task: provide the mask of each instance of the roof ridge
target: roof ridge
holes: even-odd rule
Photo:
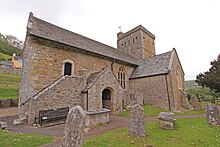
[[[32,15],[30,15],[28,22],[30,22],[32,23],[30,27],[28,27],[29,31],[29,33],[36,36],[45,38],[56,42],[61,43],[75,47],[98,54],[112,58],[126,62],[132,64],[137,65],[136,61],[132,55],[126,52],[119,50],[118,49],[111,46],[98,41],[87,37],[77,33],[71,31],[59,26],[41,19],[36,17]],[[61,36],[56,36],[57,34],[51,30],[45,30],[49,28],[50,27],[54,27],[52,28],[58,31],[58,29],[61,33],[65,34],[66,33],[70,35],[67,37],[71,38],[71,36],[76,38],[80,38],[82,40],[76,40],[76,42],[75,42],[72,40],[68,42],[69,41],[64,41],[60,38],[59,37]],[[39,23],[48,27],[43,30],[38,28],[40,26],[37,26]],[[88,46],[85,44],[89,42],[93,44],[90,44],[94,46],[94,47],[89,49],[85,48]],[[122,58],[118,57],[119,56],[114,54],[119,54],[126,57]],[[107,55],[111,53],[109,52],[111,51],[112,53],[112,55]],[[100,49],[100,48],[102,48],[101,52]],[[105,51],[104,49],[106,48],[106,50]],[[111,50],[109,51],[106,51],[108,50]],[[44,32],[47,31],[49,32]],[[97,50],[94,49],[96,48]]]
[[[117,50],[117,49],[109,45],[103,43],[94,39],[92,39],[88,37],[75,32],[69,30],[64,28],[64,27],[59,26],[57,25],[44,20],[34,16],[31,16],[35,19],[37,19],[44,22],[45,23],[47,23],[54,26],[58,28],[66,31],[74,34],[85,38],[93,41],[101,44],[112,48],[113,49]],[[119,51],[123,52],[120,50],[119,50]],[[124,53],[126,53],[125,51]]]

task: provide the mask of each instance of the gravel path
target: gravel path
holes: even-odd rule
[[[7,121],[8,123],[8,128],[7,128],[9,131],[26,133],[31,134],[40,134],[54,136],[57,138],[53,143],[46,145],[41,146],[44,147],[54,147],[59,146],[60,143],[64,134],[64,129],[65,125],[64,124],[48,127],[36,128],[38,127],[33,127],[25,125],[21,125],[17,126],[13,125],[13,120],[19,117],[17,117],[17,109],[13,108],[9,108],[8,111],[5,109],[0,109],[0,121]],[[86,133],[84,135],[84,139],[86,139],[90,138],[94,136],[101,135],[101,134],[114,131],[120,128],[127,127],[128,125],[128,118],[126,117],[122,117],[115,115],[110,115],[110,120],[111,122],[109,124],[97,127],[92,129]],[[194,115],[177,115],[176,118],[200,118],[205,117],[205,114],[198,114]],[[147,122],[156,121],[157,121],[157,117],[147,117]],[[16,114],[16,115],[12,115],[15,114]]]

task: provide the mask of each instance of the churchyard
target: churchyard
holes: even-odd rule
[[[130,147],[141,146],[173,146],[220,146],[220,128],[215,126],[209,125],[206,124],[206,119],[202,113],[203,118],[193,118],[194,115],[188,114],[182,115],[176,115],[177,119],[174,124],[174,130],[164,130],[160,128],[159,121],[154,117],[145,117],[148,118],[155,118],[154,120],[146,122],[146,136],[143,138],[139,138],[132,136],[128,136],[128,126],[125,126],[116,130],[113,129],[112,131],[97,135],[95,134],[88,138],[83,140],[82,145],[83,147],[98,146],[96,147],[113,146],[132,146]],[[58,139],[62,138],[62,136],[57,137],[53,136],[38,135],[30,134],[17,133],[3,130],[0,130],[0,135],[1,137],[0,142],[0,146],[38,146],[49,143],[52,143]],[[102,130],[106,125],[99,125],[98,129]],[[183,116],[187,118],[177,118]],[[186,117],[189,116],[189,118]]]
[[[98,133],[98,135],[94,134],[89,137],[83,139],[82,144],[83,147],[89,147],[94,146],[98,147],[113,146],[129,146],[133,147],[138,146],[155,146],[164,147],[168,146],[172,147],[179,146],[214,146],[212,147],[220,146],[220,128],[212,125],[207,125],[207,121],[205,117],[205,112],[206,102],[202,102],[202,111],[198,111],[194,110],[187,112],[176,112],[175,114],[177,119],[174,123],[174,127],[173,130],[165,130],[160,128],[159,119],[158,121],[157,117],[160,112],[170,112],[169,110],[165,110],[148,105],[143,106],[146,117],[145,137],[141,138],[133,136],[128,136],[129,129],[128,125],[124,125],[124,126],[117,129],[113,129],[109,131]],[[52,136],[45,135],[21,133],[18,133],[0,129],[0,146],[6,147],[9,146],[23,147],[30,146],[39,146],[55,142],[65,135],[56,136],[58,135],[50,135]],[[1,84],[8,84],[8,88],[16,89],[17,87],[17,92],[13,93],[14,92],[3,92],[4,94],[0,93],[0,94],[5,95],[4,99],[11,98],[16,98],[16,94],[18,91],[18,87],[19,77],[15,75],[4,75],[4,78],[1,74]],[[128,122],[130,111],[125,111],[118,114],[117,115],[122,118],[126,118],[123,120]],[[115,126],[111,121],[110,124],[104,125],[99,125],[95,130],[103,130],[106,126],[111,125]],[[14,84],[11,88],[9,84]],[[94,130],[92,129],[88,132],[90,133]],[[59,145],[62,141],[58,141]],[[63,129],[63,135],[64,133],[64,127]],[[0,87],[1,89],[5,88]],[[86,133],[83,135],[86,136]],[[56,131],[55,129],[52,131]],[[1,115],[0,118],[1,121]]]

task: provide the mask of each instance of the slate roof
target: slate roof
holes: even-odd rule
[[[59,43],[67,45],[78,48],[78,49],[86,51],[90,53],[94,53],[98,55],[113,59],[113,60],[120,61],[130,64],[136,67],[130,78],[131,79],[132,79],[151,76],[157,75],[164,74],[168,73],[169,69],[169,66],[172,62],[172,51],[157,55],[151,58],[146,59],[141,62],[139,62],[132,57],[132,55],[109,46],[99,42],[83,36],[73,32],[67,30],[50,23],[35,17],[34,17],[32,13],[30,13],[30,14],[27,27],[28,29],[28,33],[31,35],[43,38]],[[88,85],[94,81],[101,73],[101,72],[91,74],[88,80],[87,78]],[[141,27],[143,26],[139,26],[137,27]]]
[[[139,78],[143,77],[147,77],[151,76],[164,74],[168,73],[170,69],[170,65],[172,62],[172,54],[174,50],[172,51],[157,55],[153,57],[146,59],[140,63],[138,67],[135,69],[130,78],[131,79]]]
[[[30,13],[28,24],[27,26],[29,34],[40,37],[50,40],[67,45],[71,46],[90,52],[103,56],[125,62],[133,65],[137,65],[137,63],[135,59],[129,54],[125,52],[123,52],[114,48],[99,42],[88,38],[73,32],[67,30],[52,24],[40,19],[33,16],[33,13]]]
[[[95,82],[93,81],[96,81],[99,77],[101,75],[102,71],[97,72],[93,73],[87,78],[87,83],[85,83],[89,86]]]
[[[84,90],[81,91],[84,92],[88,91],[88,90],[98,79],[106,70],[112,71],[107,67],[105,68],[101,71],[95,72],[93,73],[87,78],[86,83],[87,85]]]

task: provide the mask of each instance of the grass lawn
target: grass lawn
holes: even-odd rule
[[[146,145],[151,145],[155,147],[196,147],[215,147],[220,146],[220,128],[213,126],[206,126],[206,118],[193,118],[189,119],[178,119],[175,123],[175,130],[164,130],[160,129],[158,122],[148,122],[146,130],[147,136],[143,139],[139,139],[135,137],[131,137],[127,135],[127,128],[120,129],[116,131],[104,134],[90,139],[83,142],[83,147],[89,147],[93,146],[100,147],[105,147],[109,146],[114,147],[142,147]]]
[[[18,98],[19,94],[19,89],[21,76],[20,75],[10,74],[0,74],[0,99],[17,98]]]
[[[171,112],[170,110],[166,110],[161,108],[155,107],[151,105],[144,105],[144,111],[147,117],[159,116],[157,115],[161,112]],[[202,110],[204,111],[199,111],[193,110],[186,112],[182,113],[184,112],[175,112],[176,115],[179,115],[188,114],[186,115],[190,114],[188,115],[193,114],[201,114],[205,113],[205,109]],[[123,111],[125,112],[121,112],[117,115],[127,117],[131,114],[130,113],[129,111]],[[206,106],[205,103],[204,106]]]
[[[12,58],[11,56],[4,54],[0,52],[0,61],[4,61]]]
[[[20,133],[10,132],[0,129],[0,147],[31,147],[40,146],[40,145],[49,143],[53,141],[54,139],[54,137],[48,136],[38,135],[30,134],[26,134]]]

